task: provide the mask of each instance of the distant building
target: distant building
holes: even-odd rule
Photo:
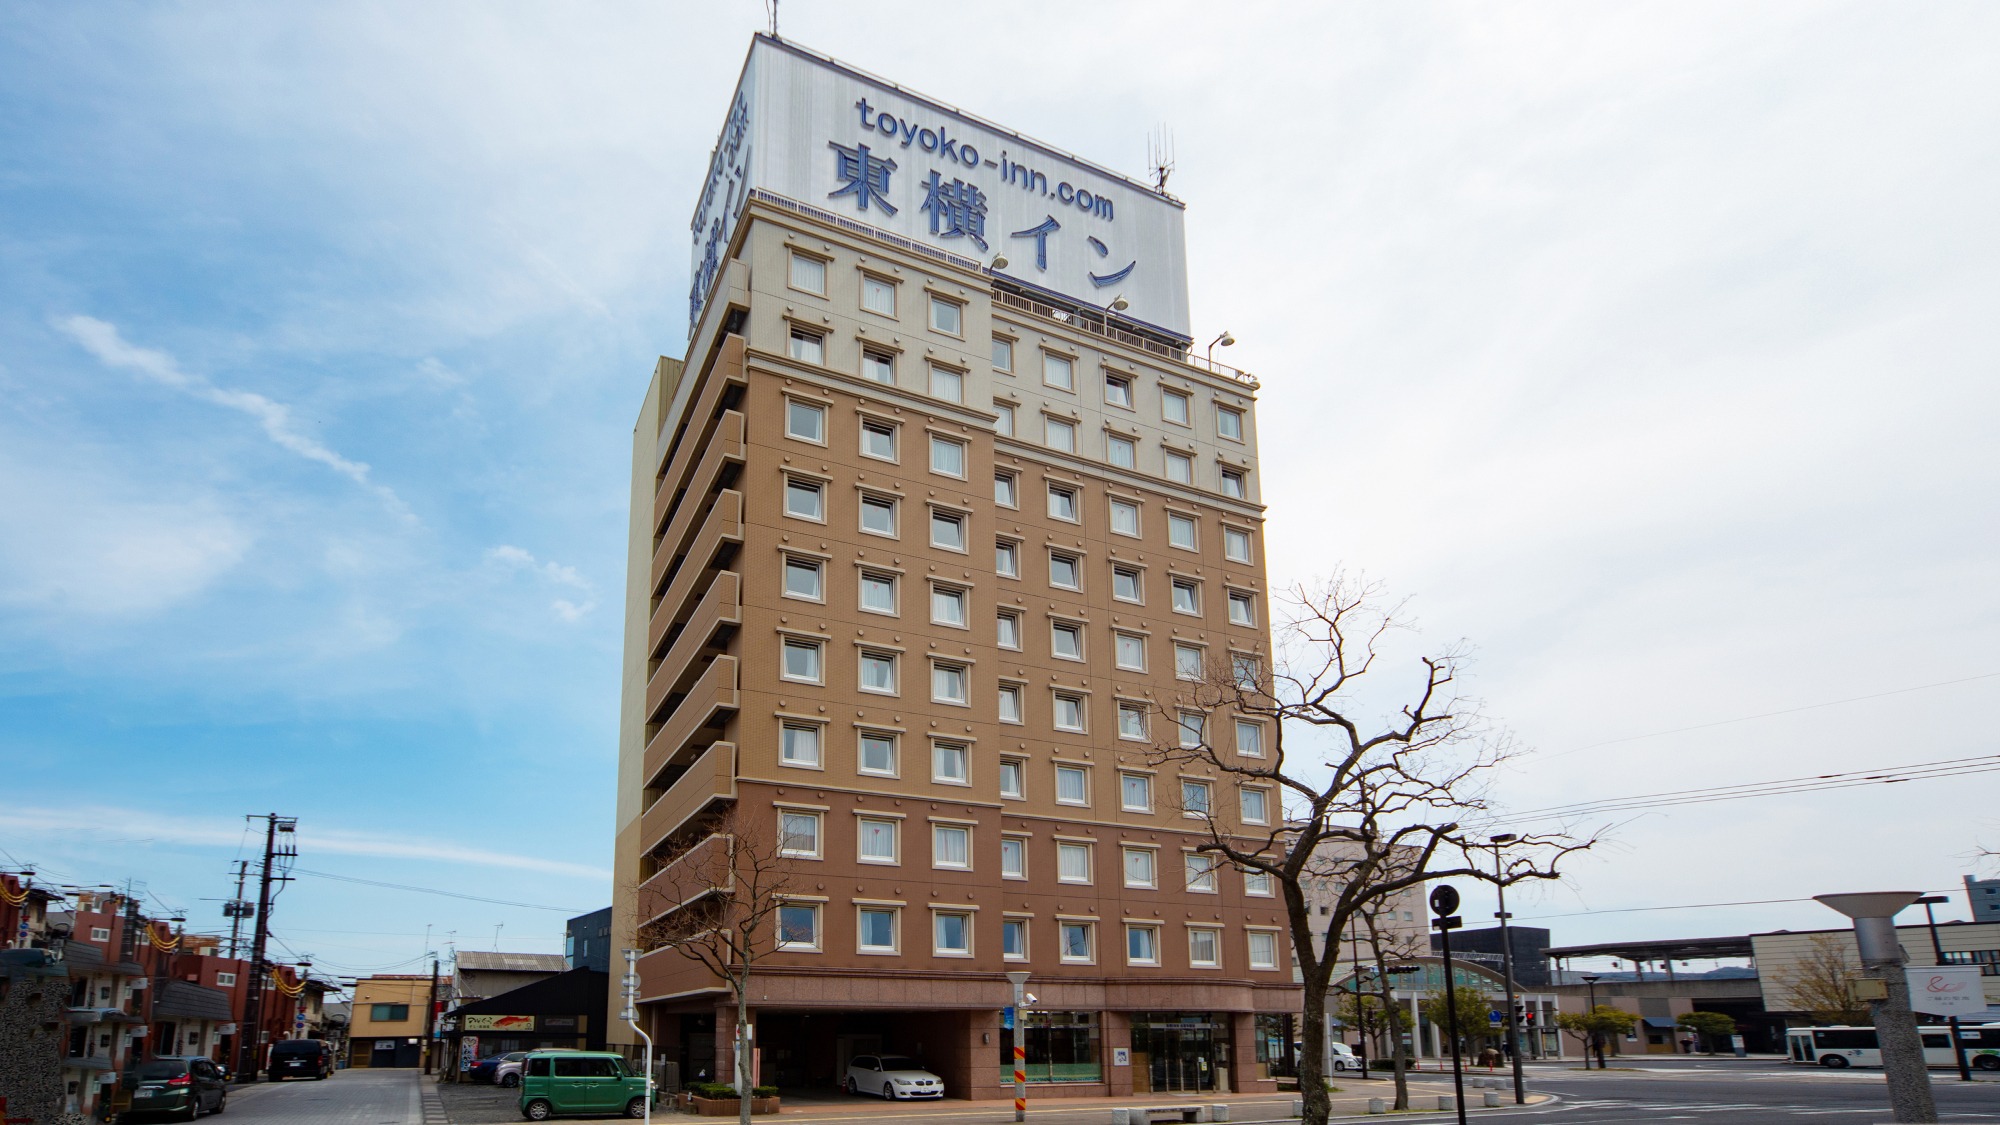
[[[1508,932],[1513,958],[1513,975],[1518,985],[1535,988],[1548,987],[1552,982],[1546,951],[1550,945],[1551,931],[1545,928],[1510,926]],[[1500,927],[1494,927],[1455,931],[1451,939],[1453,954],[1481,963],[1498,972],[1502,970],[1504,954]],[[1439,934],[1430,935],[1430,948],[1433,953],[1441,952]]]
[[[1976,879],[1971,876],[1965,876],[1964,883],[1974,922],[2000,922],[2000,879]]]
[[[546,979],[566,970],[565,957],[558,954],[461,951],[454,956],[454,967],[447,991],[447,1007],[456,1007],[495,997]]]
[[[358,981],[354,986],[349,1041],[349,1066],[360,1068],[413,1068],[421,1064],[421,1041],[426,1029],[425,1008],[429,1000],[432,977],[428,974],[375,975]]]
[[[612,970],[611,937],[612,907],[605,908],[569,919],[566,927],[565,962],[568,968],[589,968],[608,973]]]

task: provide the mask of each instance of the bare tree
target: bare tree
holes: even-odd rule
[[[1361,910],[1432,880],[1461,877],[1506,885],[1556,877],[1560,858],[1591,843],[1563,833],[1521,836],[1498,873],[1490,865],[1491,846],[1474,831],[1493,822],[1484,787],[1494,769],[1510,757],[1508,741],[1484,722],[1476,701],[1459,695],[1455,683],[1465,654],[1456,648],[1421,657],[1394,710],[1378,720],[1361,694],[1385,641],[1404,628],[1400,606],[1381,606],[1377,587],[1336,576],[1318,588],[1296,588],[1277,637],[1279,660],[1239,652],[1183,673],[1188,678],[1170,717],[1178,738],[1153,747],[1155,762],[1197,766],[1241,788],[1265,794],[1266,824],[1235,815],[1237,804],[1183,791],[1182,808],[1199,817],[1208,837],[1195,851],[1271,879],[1284,903],[1293,952],[1303,981],[1303,1052],[1298,1073],[1306,1123],[1324,1125],[1330,1109],[1323,1068],[1327,994],[1338,958],[1338,937]],[[1310,885],[1323,879],[1337,887],[1325,916],[1315,918],[1307,903]],[[1269,745],[1239,745],[1233,729],[1238,718],[1260,721]]]
[[[1412,960],[1429,954],[1427,942],[1421,944],[1417,933],[1388,926],[1395,913],[1393,898],[1373,899],[1357,909],[1354,916],[1362,928],[1361,937],[1374,971],[1377,991],[1367,995],[1373,1002],[1373,1013],[1361,1012],[1364,1022],[1373,1022],[1378,1028],[1378,1047],[1382,1041],[1388,1042],[1395,1092],[1393,1109],[1409,1110],[1408,1069],[1410,1060],[1404,1037],[1413,1025],[1408,1009],[1395,999],[1391,961]],[[1361,959],[1357,954],[1354,967],[1357,998],[1360,992]]]
[[[810,842],[786,835],[784,825],[759,824],[739,808],[714,826],[714,830],[666,865],[656,885],[656,908],[671,911],[639,930],[639,947],[646,950],[670,948],[702,966],[730,989],[737,1004],[734,1069],[741,1098],[739,1121],[748,1125],[751,1116],[748,993],[756,964],[779,947],[793,871],[786,852],[810,848]]]
[[[1777,976],[1780,997],[1791,1009],[1808,1013],[1821,1023],[1860,1025],[1870,1024],[1871,1019],[1866,1002],[1856,1002],[1852,986],[1861,975],[1859,963],[1838,936],[1820,933],[1811,939],[1811,951],[1793,967]]]

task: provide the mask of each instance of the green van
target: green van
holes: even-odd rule
[[[624,1059],[616,1053],[566,1050],[530,1052],[523,1061],[518,1105],[524,1118],[535,1122],[557,1116],[594,1115],[619,1115],[636,1118],[646,1116],[646,1078],[628,1068]]]

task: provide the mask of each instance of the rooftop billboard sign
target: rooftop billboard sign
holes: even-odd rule
[[[1162,192],[946,105],[787,43],[759,34],[753,42],[711,161],[692,225],[690,333],[699,317],[750,193],[757,188],[985,266],[1004,256],[999,275],[1079,304],[1105,308],[1121,297],[1130,305],[1118,315],[1186,339],[1189,326],[1182,205]]]

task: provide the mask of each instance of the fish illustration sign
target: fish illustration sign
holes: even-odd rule
[[[1941,1016],[1964,1016],[1981,1014],[1989,1007],[1983,991],[1981,966],[1946,966],[1906,969],[1911,1010]]]

